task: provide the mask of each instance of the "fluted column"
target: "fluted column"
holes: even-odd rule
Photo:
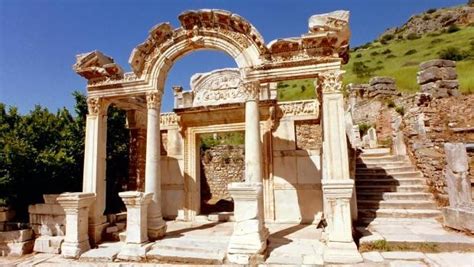
[[[229,192],[234,201],[234,215],[235,219],[234,230],[229,243],[228,252],[228,258],[230,262],[240,264],[255,264],[263,261],[263,255],[267,245],[268,231],[265,227],[264,223],[263,204],[262,167],[262,161],[260,139],[260,120],[258,103],[259,101],[259,82],[245,82],[241,88],[247,96],[245,106],[245,183],[231,183],[228,187]]]
[[[161,206],[161,172],[160,163],[161,159],[160,144],[160,109],[162,92],[148,92],[146,96],[147,104],[147,121],[146,152],[145,175],[145,193],[153,193],[153,196],[148,208],[148,235],[150,240],[155,240],[163,236],[166,231],[166,225],[162,217]]]
[[[106,155],[107,133],[107,111],[109,104],[105,99],[94,97],[87,98],[88,114],[86,120],[85,149],[84,156],[83,187],[83,192],[95,193],[96,197],[93,205],[89,208],[89,237],[93,245],[101,241],[103,231],[107,225],[105,216],[103,214],[105,209],[106,197]]]
[[[343,71],[339,70],[335,70],[322,73],[318,76],[318,81],[322,94],[323,154],[323,170],[322,185],[324,200],[324,214],[328,225],[326,229],[328,233],[328,238],[327,247],[324,252],[324,261],[330,263],[354,263],[362,261],[362,259],[353,240],[352,233],[351,207],[350,205],[354,190],[354,181],[350,178],[347,143],[345,128],[344,105],[343,95],[341,91],[342,85],[342,77]]]

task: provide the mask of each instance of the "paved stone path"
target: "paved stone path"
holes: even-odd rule
[[[166,238],[154,243],[149,253],[160,249],[166,252],[159,254],[167,256],[162,261],[173,261],[173,257],[179,256],[196,257],[217,259],[224,256],[228,241],[233,229],[233,223],[199,223],[169,222],[168,227],[168,233]],[[270,232],[268,250],[269,254],[265,263],[269,265],[323,266],[322,254],[324,245],[320,240],[323,232],[312,225],[276,224],[267,225]],[[117,262],[112,260],[123,243],[115,242],[102,244],[99,248],[92,250],[82,256],[80,261],[64,259],[59,255],[53,254],[30,254],[20,258],[0,257],[0,266],[106,266],[161,266],[170,265],[177,266],[176,262],[171,264]],[[460,267],[474,266],[474,253],[449,252],[445,253],[424,253],[403,251],[405,252],[367,252],[363,253],[364,262],[354,266],[453,266]],[[185,260],[180,263],[187,263]],[[206,263],[213,263],[211,260]]]

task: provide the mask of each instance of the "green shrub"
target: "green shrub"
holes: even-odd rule
[[[440,38],[436,38],[432,40],[431,43],[431,44],[435,44],[440,43],[445,40],[442,39]]]
[[[446,31],[448,33],[453,33],[459,31],[460,29],[457,25],[453,24],[449,26]]]
[[[437,11],[437,9],[435,8],[431,8],[426,11],[427,14],[431,14]]]
[[[423,16],[423,20],[426,21],[431,19],[431,17],[430,16],[426,14],[426,15]]]
[[[386,56],[387,59],[392,58],[396,58],[396,56],[392,54],[390,54]]]
[[[358,78],[368,77],[372,75],[373,70],[366,65],[362,62],[354,62],[353,66],[352,67],[352,71]]]
[[[380,60],[375,63],[379,64],[382,64],[383,62]]]
[[[387,49],[383,51],[380,53],[385,55],[386,54],[390,54],[392,51],[389,49]]]
[[[408,34],[406,38],[409,40],[413,40],[421,38],[419,37],[421,36],[415,33],[411,33],[409,34]]]
[[[378,51],[374,51],[370,53],[371,56],[375,56],[379,55],[379,52]]]
[[[405,37],[401,34],[397,36],[398,41],[399,40],[403,40],[404,38]]]
[[[442,34],[439,32],[431,32],[433,33],[428,33],[427,36],[432,37],[436,37]]]
[[[390,99],[386,100],[387,107],[392,108],[394,108],[396,106],[393,100],[394,99]]]
[[[401,115],[402,116],[404,116],[405,112],[405,108],[403,106],[399,106],[395,108],[395,111]]]
[[[411,55],[417,53],[417,50],[413,49],[408,50],[407,53],[406,51],[404,55]]]
[[[361,58],[363,56],[360,54],[356,54],[355,58]]]
[[[464,51],[461,51],[459,48],[455,47],[447,47],[439,52],[438,54],[441,59],[451,60],[456,61],[460,61],[468,57],[469,57],[469,53]]]
[[[368,129],[369,129],[374,126],[375,125],[373,125],[369,123],[360,123],[359,125],[358,123],[360,135],[363,136],[367,133]]]

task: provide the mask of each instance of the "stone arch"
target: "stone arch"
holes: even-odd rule
[[[152,28],[147,39],[133,50],[129,61],[136,76],[147,81],[150,89],[162,91],[168,73],[175,61],[192,52],[202,50],[216,50],[221,51],[232,57],[240,70],[261,64],[264,57],[268,54],[268,50],[261,35],[253,25],[240,16],[224,10],[206,10],[187,11],[178,16],[182,26],[174,30],[169,23],[161,23]],[[240,74],[245,76],[245,72]]]

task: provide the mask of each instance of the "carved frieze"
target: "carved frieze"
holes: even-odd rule
[[[76,62],[73,66],[74,71],[81,76],[85,78],[91,83],[108,79],[120,80],[123,76],[123,71],[121,67],[117,64],[116,64],[112,58],[105,55],[99,51],[94,51],[86,53],[80,54],[76,56]]]
[[[160,118],[160,126],[167,126],[178,125],[180,117],[175,113],[173,112],[168,112],[166,113],[161,113]]]
[[[300,116],[311,115],[317,117],[319,117],[319,102],[316,100],[306,100],[304,101],[278,102],[278,106],[281,111],[280,117],[291,116]]]

